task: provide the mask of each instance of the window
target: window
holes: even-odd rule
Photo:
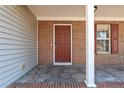
[[[110,39],[111,35],[110,37],[111,29],[111,25],[107,24],[97,24],[97,28],[96,37],[96,41],[97,47],[96,45],[97,49],[97,53],[110,53],[110,47],[111,43],[110,45],[111,42],[110,41],[111,37]]]

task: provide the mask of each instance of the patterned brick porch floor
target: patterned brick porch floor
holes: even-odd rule
[[[52,83],[15,83],[17,82],[11,84],[7,87],[10,88],[86,88],[86,86],[83,82],[73,83],[54,83],[56,82]],[[97,88],[124,88],[124,82],[98,82],[100,83],[96,83]]]

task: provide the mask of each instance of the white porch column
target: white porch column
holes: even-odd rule
[[[94,67],[95,69],[94,62],[94,55],[95,57],[94,52],[94,5],[90,5],[92,4],[86,6],[86,79],[85,83],[87,86],[88,87],[96,87],[95,83],[94,82]]]

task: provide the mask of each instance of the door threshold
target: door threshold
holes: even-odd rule
[[[71,61],[70,63],[61,63],[57,62],[59,63],[55,62],[54,65],[72,65]]]

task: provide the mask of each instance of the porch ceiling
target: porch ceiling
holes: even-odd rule
[[[83,5],[28,5],[28,7],[34,14],[37,18],[39,20],[81,20],[83,19],[84,21],[85,17],[85,6]],[[118,20],[123,21],[124,21],[124,12],[121,11],[124,9],[124,5],[97,5],[98,8],[97,9],[95,12],[95,20],[107,20],[111,21],[112,20],[117,21],[115,20],[120,21]]]
[[[68,19],[68,18],[72,19],[73,18],[80,19],[85,17],[85,6],[81,5],[28,5],[28,7],[34,14],[37,18],[38,20],[51,19],[58,19],[56,18],[60,19],[65,18],[63,19]]]
[[[98,7],[95,13],[95,19],[98,20],[114,20],[117,21],[115,20],[119,21],[117,20],[122,21],[120,20],[124,21],[124,12],[122,12],[124,9],[124,5],[99,5],[96,7]]]

